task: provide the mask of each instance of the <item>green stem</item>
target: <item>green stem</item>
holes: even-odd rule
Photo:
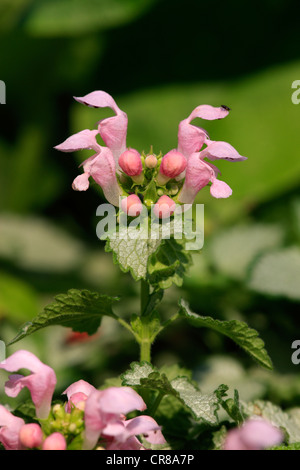
[[[141,316],[143,316],[143,312],[144,312],[148,302],[150,293],[150,287],[147,281],[146,281],[142,279],[141,282]]]
[[[165,395],[165,393],[161,392],[160,392],[155,399],[154,403],[153,404],[150,409],[149,414],[153,417],[159,406],[162,399]]]
[[[142,339],[140,343],[140,361],[144,361],[151,362],[151,341],[148,339]]]

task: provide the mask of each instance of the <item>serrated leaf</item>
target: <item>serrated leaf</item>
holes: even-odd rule
[[[268,369],[272,369],[272,362],[267,352],[264,348],[264,343],[262,339],[258,337],[257,331],[251,328],[244,322],[236,320],[223,321],[214,319],[211,317],[205,316],[201,316],[190,311],[188,304],[182,300],[179,302],[180,308],[179,314],[189,321],[189,323],[196,327],[203,327],[212,329],[230,338],[243,349],[262,366]]]
[[[300,283],[300,250],[298,246],[294,246],[266,254],[257,260],[251,271],[248,286],[257,292],[274,296],[281,296],[300,301],[300,291],[299,287]]]
[[[218,423],[217,412],[219,408],[219,400],[218,393],[208,394],[203,394],[198,388],[188,377],[178,377],[170,381],[166,375],[147,362],[131,363],[131,369],[122,375],[122,385],[149,389],[158,391],[162,396],[170,395],[175,397],[188,408],[195,419],[213,425]],[[222,393],[220,388],[219,394]]]
[[[296,419],[292,416],[285,412],[279,407],[268,401],[258,400],[247,404],[243,404],[243,413],[248,417],[253,417],[258,416],[263,418],[269,421],[270,423],[279,428],[283,428],[286,432],[288,436],[289,444],[292,444],[300,442],[300,427]]]
[[[61,294],[55,297],[55,302],[45,307],[43,312],[31,321],[24,324],[15,338],[8,344],[10,345],[39,330],[48,326],[57,325],[70,327],[75,331],[82,332],[86,332],[91,335],[96,332],[101,322],[103,316],[117,317],[112,310],[112,303],[119,299],[108,297],[108,296],[86,290],[71,289],[65,294]]]
[[[142,316],[147,316],[153,312],[157,306],[162,300],[164,293],[164,291],[162,290],[155,290],[149,295],[148,300],[146,304],[143,313],[142,311]]]
[[[270,449],[268,450],[277,450],[281,451],[290,450],[300,450],[300,442],[285,446],[284,445],[280,446],[273,447]]]
[[[130,271],[133,277],[137,281],[142,279],[146,279],[147,273],[148,259],[157,249],[161,243],[161,239],[151,239],[146,229],[142,228],[138,229],[134,228],[121,226],[118,232],[115,232],[113,237],[107,239],[105,250],[108,252],[112,251],[114,263],[119,265],[122,271],[126,272]]]
[[[184,277],[188,268],[192,263],[191,253],[184,249],[185,241],[170,238],[163,241],[157,252],[152,255],[149,261],[148,271],[149,273],[149,283],[162,289],[167,289],[173,284],[180,286],[182,285]]]

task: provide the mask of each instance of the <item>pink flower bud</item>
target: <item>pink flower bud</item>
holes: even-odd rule
[[[73,407],[74,408],[75,407],[79,409],[84,410],[85,402],[86,401],[88,397],[85,393],[79,392],[72,394],[68,402],[66,407],[66,411],[70,413]]]
[[[41,446],[43,442],[43,435],[41,427],[37,424],[35,423],[32,423],[28,424],[24,424],[20,430],[19,437],[21,444],[25,447],[30,449],[35,448],[37,448]]]
[[[134,194],[133,194],[129,196],[123,199],[122,198],[121,206],[122,210],[130,216],[133,217],[139,216],[142,211],[142,203],[138,196]]]
[[[154,206],[154,215],[158,218],[164,219],[165,218],[169,217],[174,213],[176,206],[176,204],[172,199],[165,195],[162,195]]]
[[[168,179],[175,178],[181,174],[185,170],[187,165],[187,161],[183,154],[175,150],[170,150],[162,159],[160,169],[160,174]]]
[[[60,433],[59,432],[55,432],[46,438],[43,444],[42,449],[45,450],[66,450],[67,446],[66,440],[64,436]]]
[[[122,170],[128,175],[132,177],[133,176],[137,176],[141,174],[143,170],[141,158],[139,152],[134,149],[129,149],[122,153],[119,158],[119,164]]]
[[[145,166],[150,169],[151,169],[155,168],[158,162],[158,161],[155,155],[148,155],[145,160]]]

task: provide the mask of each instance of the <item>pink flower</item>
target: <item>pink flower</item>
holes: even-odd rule
[[[146,433],[150,438],[154,438],[153,432],[160,432],[160,427],[152,418],[143,416],[126,421],[124,416],[132,411],[136,410],[143,411],[146,407],[145,403],[139,395],[130,387],[111,387],[102,391],[95,391],[87,398],[85,409],[85,434],[84,449],[93,449],[96,445],[100,436],[107,441],[109,449],[130,449],[134,450],[142,448],[142,444],[136,439],[136,435]],[[158,439],[164,441],[163,436],[159,434]]]
[[[58,432],[54,432],[45,439],[42,448],[42,450],[65,450],[67,449],[67,445],[65,437],[60,433]]]
[[[25,423],[23,419],[16,417],[5,408],[4,406],[0,405],[0,442],[2,443],[6,450],[22,450],[23,448],[19,438],[19,434],[21,429]]]
[[[205,130],[189,123],[197,117],[208,120],[221,119],[227,116],[229,112],[229,108],[222,106],[218,108],[207,105],[201,105],[194,109],[190,116],[179,124],[178,141],[178,149],[187,159],[187,166],[184,184],[178,198],[179,202],[189,204],[193,202],[198,192],[209,183],[211,183],[210,191],[212,196],[216,198],[228,198],[232,193],[231,188],[224,182],[217,179],[219,172],[218,168],[204,160],[206,158],[213,161],[219,159],[223,159],[231,161],[242,161],[247,159],[240,155],[230,144],[220,141],[211,141]],[[207,147],[201,150],[204,144]]]
[[[142,203],[138,196],[134,194],[122,199],[121,203],[121,207],[123,211],[127,214],[132,217],[135,217],[141,214],[143,207]]]
[[[117,105],[111,96],[103,91],[95,91],[81,98],[74,98],[79,102],[88,106],[97,108],[110,107],[117,115],[103,120],[98,123],[98,130],[91,130],[87,129],[75,134],[59,145],[55,147],[58,151],[71,152],[83,149],[91,149],[97,152],[82,163],[84,173],[76,178],[73,183],[73,189],[80,191],[84,191],[88,189],[89,185],[89,178],[92,177],[96,183],[100,185],[107,200],[113,205],[118,206],[121,192],[116,176],[116,172],[119,167],[118,162],[119,157],[126,149],[127,117],[125,113],[119,109]],[[96,137],[99,133],[107,147],[103,147],[98,144]]]
[[[164,219],[170,217],[174,212],[176,208],[176,204],[175,203],[171,198],[166,195],[162,195],[158,200],[154,206],[153,210],[154,214],[157,218]]]
[[[68,387],[63,393],[67,395],[68,401],[66,405],[66,411],[71,412],[72,407],[76,407],[82,409],[83,409],[86,401],[88,397],[92,392],[96,391],[96,388],[91,385],[87,382],[83,380],[79,380]]]
[[[283,435],[281,431],[266,420],[260,419],[250,419],[245,422],[241,428],[236,428],[228,432],[224,446],[224,450],[261,450],[275,446],[281,443],[283,439]]]
[[[51,401],[56,384],[56,377],[54,371],[48,366],[44,364],[33,354],[24,350],[19,350],[0,364],[0,368],[10,372],[16,371],[20,369],[29,369],[32,373],[27,376],[17,374],[11,375],[5,385],[5,393],[11,397],[16,397],[23,388],[26,387],[30,390],[32,400],[36,408],[36,414],[39,419],[45,419],[48,417],[51,405]]]
[[[20,429],[19,438],[21,443],[25,448],[34,449],[32,448],[37,448],[41,446],[43,442],[43,433],[41,427],[36,423],[28,423],[30,424],[26,424]]]
[[[184,155],[175,149],[173,149],[163,156],[160,167],[159,173],[157,177],[157,184],[164,185],[168,181],[173,178],[175,178],[182,174],[186,168],[187,164],[187,160]]]
[[[134,149],[128,149],[120,155],[118,162],[122,170],[128,175],[132,177],[134,177],[138,176],[142,173],[143,169],[142,164],[141,157],[138,151]]]

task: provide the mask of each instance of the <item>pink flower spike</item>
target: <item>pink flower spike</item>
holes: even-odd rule
[[[23,448],[19,438],[19,434],[21,429],[25,423],[23,419],[16,417],[5,408],[4,406],[0,405],[0,442],[2,443],[6,450],[22,450]]]
[[[44,442],[42,448],[42,450],[65,450],[67,449],[67,445],[65,437],[60,433],[59,432],[55,432],[47,437]]]
[[[192,153],[200,151],[200,150],[205,142],[209,137],[206,131],[199,127],[190,124],[193,119],[197,118],[201,118],[207,120],[221,119],[227,116],[229,112],[229,108],[223,106],[219,107],[215,107],[208,105],[200,105],[194,109],[188,118],[180,122],[179,126],[178,137],[178,150],[183,153],[185,157],[189,158]]]
[[[142,203],[138,196],[134,194],[122,199],[121,204],[121,209],[127,214],[131,217],[135,217],[140,215],[142,211],[143,207]]]
[[[141,158],[139,152],[134,149],[128,149],[120,155],[118,163],[122,170],[129,176],[137,176],[141,174],[143,170]]]
[[[244,423],[243,427],[234,429],[228,432],[224,446],[224,450],[263,450],[280,444],[284,437],[281,431],[266,420],[257,418],[259,419],[250,419]]]
[[[42,445],[43,441],[43,433],[41,427],[36,423],[28,423],[30,424],[25,424],[21,429],[19,435],[20,441],[22,445],[26,448],[32,449],[34,448],[38,448]]]
[[[101,391],[94,391],[87,399],[85,409],[85,436],[83,448],[87,450],[95,447],[101,433],[108,432],[113,435],[122,433],[124,428],[124,420],[123,415],[135,410],[142,411],[147,407],[142,399],[134,390],[129,387],[111,387]]]
[[[96,142],[96,136],[99,132],[96,130],[92,130],[86,129],[79,132],[66,139],[63,143],[56,146],[55,149],[60,151],[67,152],[72,152],[85,149],[94,149],[97,153],[100,149],[100,145]]]
[[[157,218],[164,219],[170,217],[174,212],[176,207],[176,203],[170,198],[166,195],[162,195],[155,204],[153,210],[154,214]]]
[[[111,150],[114,156],[116,167],[119,156],[126,150],[126,140],[128,120],[126,113],[120,110],[113,98],[107,93],[103,91],[95,91],[83,97],[74,97],[78,102],[90,107],[101,108],[110,107],[117,115],[100,121],[98,127],[99,133],[105,143]]]
[[[162,185],[166,183],[170,179],[178,177],[186,168],[187,164],[187,160],[183,154],[174,149],[168,152],[162,159],[160,167],[159,174],[157,178],[157,183]]]
[[[36,408],[36,414],[39,419],[45,419],[48,417],[51,405],[51,401],[56,384],[56,377],[53,369],[43,363],[33,354],[28,351],[23,350],[19,350],[12,355],[0,364],[0,368],[10,372],[22,369],[28,369],[32,372],[29,376],[15,375],[10,376],[9,380],[5,385],[5,391],[8,396],[12,397],[16,397],[23,388],[26,387],[30,390],[32,400]]]
[[[247,157],[242,156],[228,143],[220,141],[214,141],[206,140],[207,147],[200,152],[200,156],[203,160],[203,158],[207,158],[212,161],[220,159],[224,159],[230,161],[235,162],[247,160]]]

